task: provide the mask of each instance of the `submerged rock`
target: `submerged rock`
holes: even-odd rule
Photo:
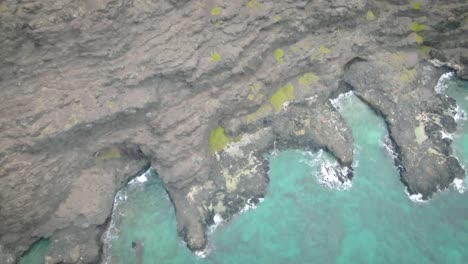
[[[60,1],[19,1],[7,0],[0,3],[0,110],[0,260],[10,264],[40,237],[53,237],[63,230],[76,230],[76,236],[106,223],[116,191],[141,169],[152,165],[161,177],[175,207],[179,232],[192,250],[202,249],[206,244],[205,230],[216,213],[227,219],[242,208],[248,199],[263,196],[268,182],[268,167],[262,155],[277,144],[277,148],[327,149],[345,167],[352,163],[352,141],[350,129],[329,103],[330,98],[349,88],[342,79],[354,88],[359,96],[385,116],[404,168],[402,179],[412,193],[422,193],[426,198],[455,177],[462,177],[462,170],[455,159],[450,157],[450,140],[440,137],[441,131],[452,132],[456,125],[448,112],[452,104],[450,100],[433,92],[435,81],[441,73],[426,62],[433,58],[456,70],[461,77],[467,77],[466,39],[467,31],[466,14],[460,11],[467,7],[466,1],[437,1],[414,8],[408,1],[259,1],[254,6],[238,1]],[[90,250],[99,246],[91,239],[81,239],[77,243]],[[63,256],[75,256],[71,247]],[[94,255],[79,251],[79,258]],[[78,262],[64,257],[56,261]]]

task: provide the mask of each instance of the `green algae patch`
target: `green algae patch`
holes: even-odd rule
[[[94,160],[94,163],[95,165],[101,162],[114,159],[118,159],[121,158],[121,154],[119,149],[117,148],[112,148],[98,153]]]
[[[262,4],[256,0],[251,0],[247,2],[246,5],[247,8],[255,8],[253,7],[259,8],[263,5]]]
[[[284,103],[285,103],[294,99],[295,98],[294,93],[294,87],[292,84],[288,84],[280,88],[271,96],[269,101],[275,112],[280,112],[283,107]]]
[[[274,17],[274,21],[277,22],[278,22],[283,18],[279,15],[275,15]]]
[[[429,46],[424,45],[420,47],[419,50],[421,54],[425,56],[429,55],[429,54],[432,49],[430,46]]]
[[[372,21],[376,19],[376,17],[372,10],[368,10],[367,14],[366,15],[366,19],[370,21]]]
[[[405,71],[401,74],[400,79],[403,83],[407,84],[410,83],[415,80],[416,74],[416,70],[414,69],[410,69],[412,70],[403,70]]]
[[[322,54],[330,54],[331,52],[331,50],[325,46],[323,45],[322,44],[319,48],[319,52]]]
[[[414,23],[411,26],[411,30],[416,33],[418,33],[427,29],[427,28],[424,24]]]
[[[420,35],[416,33],[415,32],[414,39],[418,44],[422,44],[424,42],[424,38]]]
[[[221,56],[218,52],[215,52],[211,53],[211,60],[215,62],[217,62],[221,60]]]
[[[223,127],[219,126],[218,125],[211,133],[209,139],[209,147],[211,152],[217,152],[222,150],[231,142],[231,138],[225,134],[225,131]]]
[[[274,56],[277,62],[281,64],[283,63],[284,51],[282,49],[278,48],[274,51]]]
[[[212,8],[211,11],[211,15],[214,16],[218,16],[220,15],[222,10],[221,7],[217,7],[219,6]]]
[[[420,8],[420,3],[418,2],[416,2],[412,4],[412,9],[415,10],[419,10]]]
[[[255,111],[255,112],[246,116],[246,121],[247,123],[251,123],[255,122],[260,119],[267,116],[273,112],[272,106],[269,104],[265,104],[261,106]]]
[[[307,87],[311,84],[320,80],[320,77],[319,77],[313,73],[306,73],[300,77],[298,81],[299,85],[304,86],[302,87]]]

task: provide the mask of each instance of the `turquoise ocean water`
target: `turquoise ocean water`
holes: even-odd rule
[[[105,251],[108,255],[105,261],[118,264],[138,263],[132,244],[133,240],[143,245],[143,263],[367,263],[468,263],[468,190],[462,194],[453,187],[437,194],[430,201],[421,203],[410,201],[400,180],[390,153],[383,144],[387,131],[383,121],[353,95],[340,100],[340,111],[352,128],[355,142],[355,173],[351,186],[343,186],[339,190],[320,183],[322,164],[332,159],[324,152],[310,153],[291,150],[270,157],[270,184],[264,200],[257,208],[238,215],[233,221],[219,225],[210,235],[210,252],[204,260],[191,253],[177,236],[174,210],[160,181],[155,174],[147,175],[148,181],[141,183],[136,181],[122,189],[118,194],[112,220],[112,226]],[[468,112],[468,83],[453,79],[444,79],[441,84],[450,86],[445,92],[456,99],[461,109]],[[453,144],[454,151],[463,165],[468,164],[468,125],[461,119]]]

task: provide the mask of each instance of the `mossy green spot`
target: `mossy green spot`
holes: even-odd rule
[[[214,16],[218,16],[220,15],[222,10],[221,7],[218,6],[211,9],[211,15]]]
[[[277,22],[278,22],[283,18],[279,15],[275,15],[274,17],[274,21]]]
[[[325,46],[323,45],[322,44],[319,48],[319,52],[322,54],[330,54],[331,52],[331,50]]]
[[[282,62],[283,64],[283,61],[284,53],[282,49],[278,48],[274,51],[274,56],[277,62],[281,64]]]
[[[368,10],[367,14],[366,15],[367,20],[370,20],[371,21],[376,19],[376,17],[372,10]]]
[[[416,2],[412,4],[412,9],[417,10],[421,9],[420,8],[420,3],[418,2]]]
[[[410,69],[412,70],[404,70],[402,74],[400,76],[400,80],[405,84],[406,84],[410,83],[414,81],[416,77],[416,70],[414,69]]]
[[[415,41],[419,44],[422,44],[424,42],[424,38],[420,35],[416,33],[414,36]]]
[[[98,153],[94,159],[94,163],[95,165],[101,162],[114,159],[118,159],[121,158],[121,154],[119,149],[117,148],[111,148],[104,151]]]
[[[411,26],[411,30],[416,33],[418,33],[427,29],[427,27],[425,25],[414,22]]]
[[[429,55],[430,52],[432,48],[430,46],[426,46],[424,45],[420,47],[419,50],[423,55]]]
[[[212,61],[217,62],[221,60],[221,55],[217,52],[213,52],[212,54],[211,52],[211,57]]]
[[[223,127],[219,126],[218,125],[211,133],[209,139],[209,147],[211,152],[217,152],[222,150],[231,142],[231,138],[225,134],[225,131]]]
[[[300,77],[298,81],[299,84],[304,87],[307,87],[314,82],[315,82],[321,79],[316,75],[313,73],[306,73]]]
[[[260,8],[262,4],[256,0],[251,0],[247,2],[246,6],[249,8],[253,8],[255,7]]]
[[[273,112],[273,109],[271,105],[269,104],[265,104],[261,106],[255,111],[256,112],[247,115],[246,118],[246,122],[249,123],[255,122],[262,118],[263,118],[269,115]]]
[[[294,93],[294,87],[292,84],[288,84],[280,88],[271,96],[269,101],[275,112],[280,112],[283,107],[284,103],[285,103],[294,99],[295,98]]]

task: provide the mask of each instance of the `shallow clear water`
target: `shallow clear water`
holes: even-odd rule
[[[382,143],[387,132],[382,120],[354,96],[341,101],[341,112],[352,128],[355,142],[355,172],[351,188],[341,191],[318,184],[320,165],[330,157],[324,153],[309,153],[297,151],[286,151],[270,158],[270,183],[265,200],[254,209],[240,215],[228,224],[220,225],[210,236],[210,253],[206,259],[199,259],[187,249],[177,235],[174,210],[157,175],[148,175],[148,182],[131,184],[119,192],[112,222],[113,226],[107,249],[109,254],[108,263],[137,263],[136,253],[131,244],[135,240],[143,245],[143,263],[451,263],[468,263],[468,192],[461,194],[451,189],[437,194],[431,201],[423,203],[414,203],[407,196],[391,157]],[[462,164],[468,164],[468,125],[462,125],[455,136],[454,149]],[[468,113],[468,83],[452,81],[447,93],[457,99],[460,106]]]
[[[40,239],[39,241],[35,243],[19,261],[18,264],[42,264],[45,256],[46,256],[50,242],[48,239]]]

